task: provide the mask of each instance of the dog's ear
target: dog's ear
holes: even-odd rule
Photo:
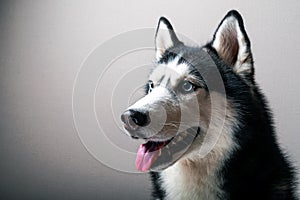
[[[227,65],[233,67],[234,71],[242,77],[246,79],[246,81],[252,83],[253,81],[254,70],[253,65],[253,60],[250,46],[250,42],[245,30],[242,18],[240,14],[237,11],[233,10],[228,12],[219,25],[214,35],[212,40],[211,45],[217,52],[219,56],[224,60]]]
[[[156,59],[159,60],[167,49],[176,45],[181,44],[183,43],[178,40],[178,39],[171,24],[165,17],[161,17],[159,20],[155,36],[155,43]]]

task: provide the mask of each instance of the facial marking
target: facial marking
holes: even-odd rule
[[[165,63],[160,64],[154,69],[152,73],[149,77],[149,80],[152,80],[155,84],[155,85],[159,84],[165,87],[168,86],[172,88],[175,88],[178,84],[178,83],[182,81],[187,77],[189,76],[189,68],[190,68],[187,64],[183,63],[178,63],[179,59],[180,61],[181,56],[177,56],[175,59],[165,64]]]

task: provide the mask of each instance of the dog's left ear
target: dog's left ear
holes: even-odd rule
[[[227,65],[233,67],[234,71],[242,77],[248,82],[253,82],[254,69],[253,66],[253,60],[250,46],[250,42],[245,30],[242,18],[240,14],[237,11],[233,10],[228,12],[219,25],[214,35],[211,45],[217,52],[219,56],[224,60]]]
[[[181,44],[182,44],[177,37],[171,24],[165,17],[161,17],[159,20],[156,32],[155,39],[155,45],[156,57],[157,61],[159,60],[168,48]]]

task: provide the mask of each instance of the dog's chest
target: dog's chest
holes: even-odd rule
[[[192,166],[187,163],[178,163],[160,173],[160,179],[162,188],[166,191],[166,200],[183,200],[181,199],[189,200],[199,199],[208,200],[214,200],[218,199],[222,196],[222,192],[219,187],[220,183],[220,179],[218,181],[215,173],[215,169],[210,168],[206,166]]]

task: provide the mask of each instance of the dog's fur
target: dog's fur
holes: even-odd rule
[[[238,200],[247,199],[296,199],[294,171],[287,157],[279,147],[276,138],[271,114],[266,101],[255,81],[254,74],[253,61],[249,39],[245,31],[243,21],[238,11],[229,11],[219,25],[211,42],[201,47],[190,47],[183,44],[177,37],[169,21],[163,16],[159,21],[155,39],[156,49],[156,67],[152,70],[146,89],[147,95],[130,107],[129,111],[141,114],[135,119],[132,113],[123,114],[122,119],[129,134],[134,138],[143,138],[152,143],[164,144],[157,159],[151,166],[151,178],[153,182],[153,199],[183,200],[194,199],[234,199]],[[164,149],[170,149],[184,140],[187,145],[174,151],[170,150],[166,154]],[[221,81],[223,88],[217,85]],[[193,138],[188,140],[182,139],[189,137]]]

